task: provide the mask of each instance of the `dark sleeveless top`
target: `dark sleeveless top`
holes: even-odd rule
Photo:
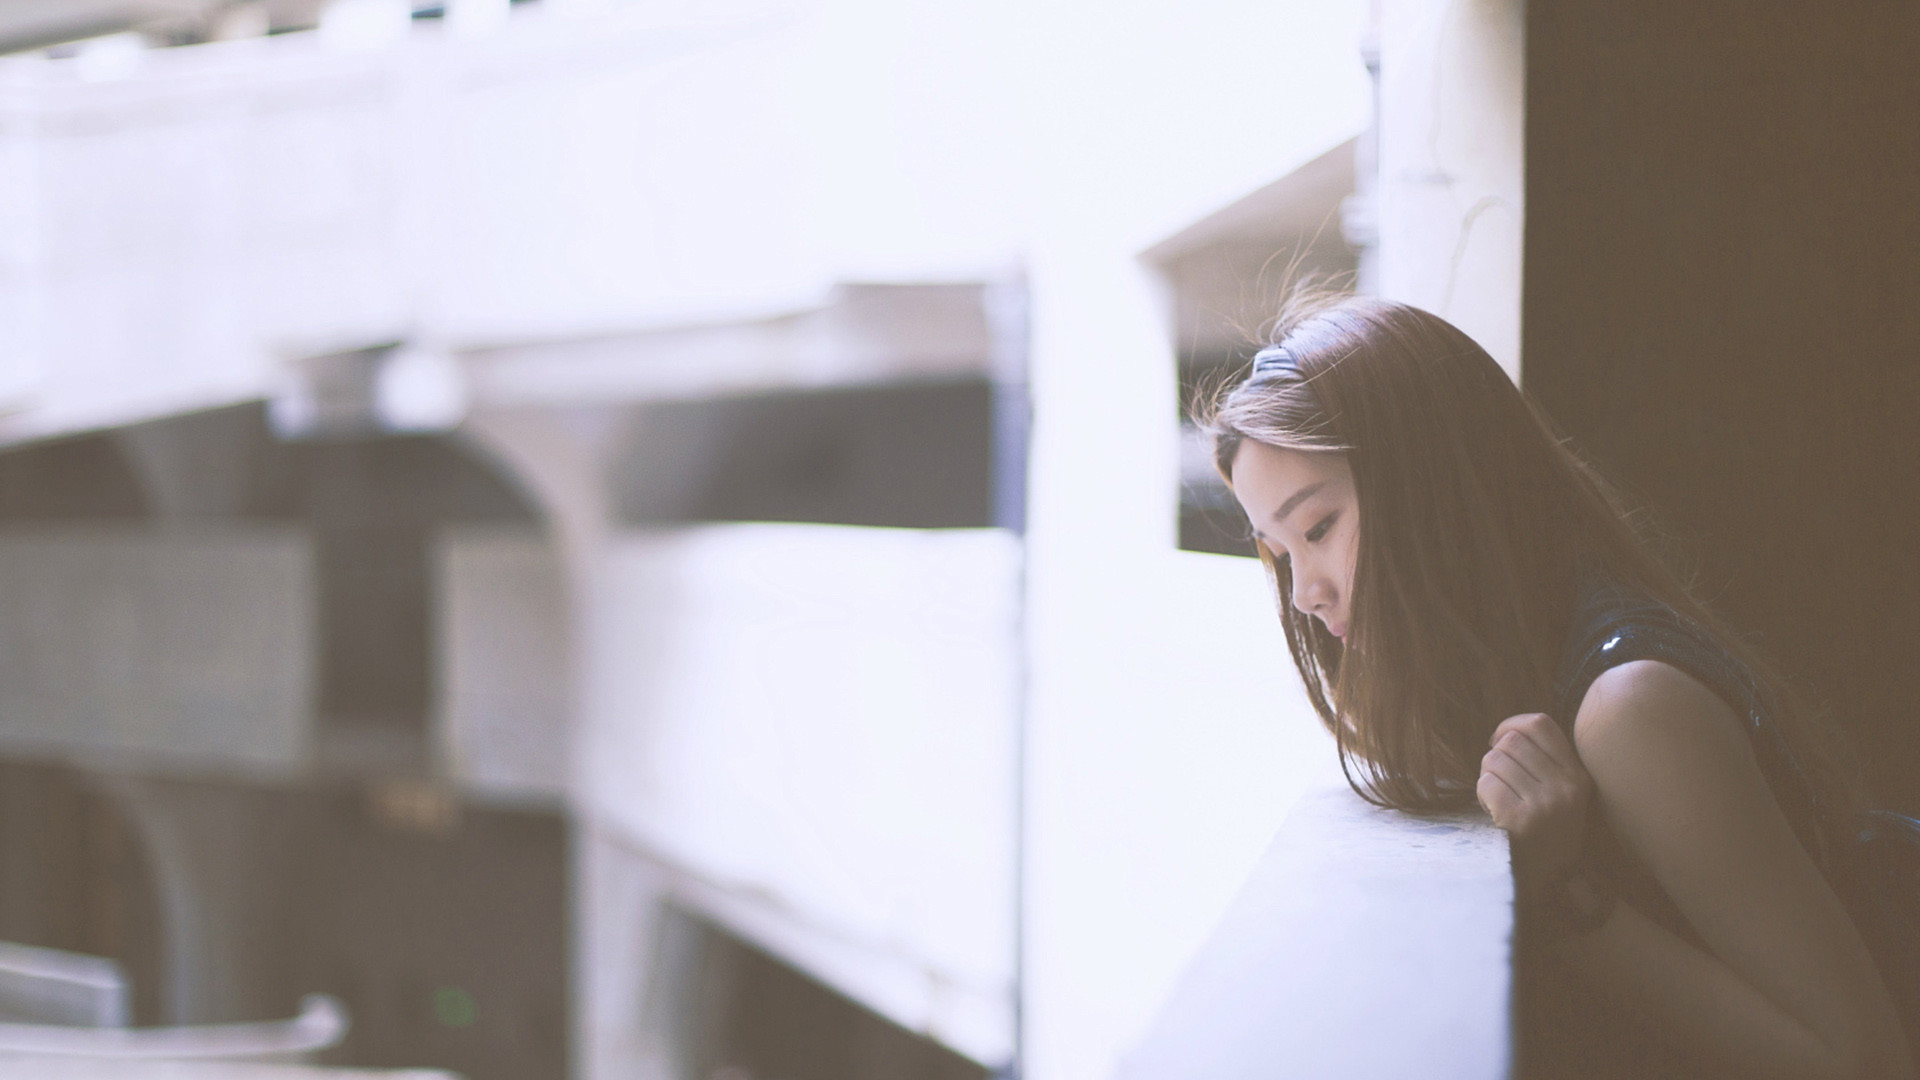
[[[1573,720],[1590,685],[1608,669],[1636,660],[1662,661],[1693,677],[1720,697],[1743,725],[1759,767],[1777,802],[1795,819],[1821,822],[1815,842],[1832,848],[1828,880],[1852,914],[1908,1024],[1912,1041],[1920,1023],[1920,882],[1920,821],[1878,812],[1858,822],[1840,821],[1825,807],[1774,719],[1778,709],[1749,671],[1706,632],[1664,605],[1588,570],[1581,575],[1580,596],[1558,673],[1556,718],[1572,740]],[[1521,1030],[1520,1075],[1546,1077],[1701,1077],[1699,1063],[1681,1059],[1627,1016],[1528,955],[1523,924],[1517,1010]],[[1582,858],[1588,872],[1607,879],[1623,902],[1699,948],[1703,942],[1652,874],[1620,844],[1597,814],[1591,816]]]
[[[1777,709],[1747,669],[1703,631],[1670,608],[1589,571],[1582,575],[1581,596],[1558,673],[1556,718],[1572,738],[1574,716],[1592,683],[1608,669],[1636,660],[1661,660],[1694,678],[1721,698],[1745,728],[1758,764],[1777,801],[1797,820],[1827,820],[1817,793],[1773,719]]]

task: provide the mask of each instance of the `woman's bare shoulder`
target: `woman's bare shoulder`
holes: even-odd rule
[[[1601,673],[1589,686],[1574,719],[1574,738],[1584,761],[1590,752],[1608,757],[1637,757],[1650,752],[1671,752],[1678,744],[1691,745],[1697,752],[1713,749],[1750,759],[1750,748],[1731,707],[1705,684],[1675,666],[1658,660],[1644,659],[1620,664]]]
[[[1884,1053],[1899,1061],[1890,1004],[1845,910],[1797,839],[1759,767],[1746,734],[1732,708],[1702,682],[1663,662],[1642,659],[1607,670],[1589,688],[1575,719],[1575,746],[1592,779],[1602,815],[1627,851],[1649,870],[1708,948],[1749,986],[1821,1034],[1844,1060],[1861,1060]]]

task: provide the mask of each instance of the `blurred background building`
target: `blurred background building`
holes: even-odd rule
[[[1920,748],[1904,724],[1920,610],[1914,289],[1920,225],[1905,189],[1920,156],[1900,56],[1920,39],[1911,17],[1758,12],[1739,34],[1651,5],[1529,12],[1511,1],[1142,5],[593,0],[0,0],[0,681],[0,939],[117,960],[137,1026],[276,1020],[319,991],[343,1002],[353,1026],[321,1061],[508,1078],[1110,1077],[1302,792],[1338,770],[1294,683],[1260,571],[1179,402],[1246,355],[1289,279],[1316,272],[1434,309],[1461,325],[1711,560],[1702,576],[1850,718],[1886,803],[1920,810]]]

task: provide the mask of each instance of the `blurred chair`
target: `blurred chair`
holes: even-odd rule
[[[166,1061],[132,1062],[123,1060],[83,1058],[14,1057],[0,1054],[0,1080],[460,1080],[459,1075],[435,1069],[367,1069],[255,1063]]]
[[[186,1061],[295,1062],[341,1042],[350,1026],[346,1008],[335,998],[320,994],[306,995],[296,1018],[275,1021],[140,1028],[128,1026],[130,1012],[127,982],[117,963],[110,959],[0,941],[0,1061],[26,1056],[89,1059],[100,1061]]]

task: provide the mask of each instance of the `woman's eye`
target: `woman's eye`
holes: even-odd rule
[[[1335,519],[1336,514],[1329,514],[1303,535],[1307,541],[1317,543],[1325,536]]]

